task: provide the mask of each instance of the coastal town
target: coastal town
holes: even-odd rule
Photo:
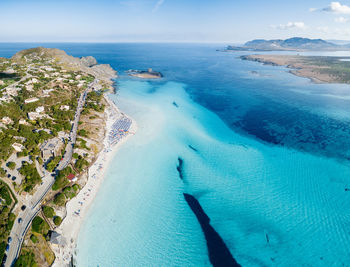
[[[132,123],[131,119],[120,113],[111,101],[104,97],[104,93],[114,89],[112,79],[116,77],[116,72],[108,65],[99,65],[93,57],[75,58],[58,49],[34,48],[19,52],[11,58],[0,58],[0,158],[1,162],[0,175],[1,234],[0,239],[0,253],[3,266],[51,266],[55,261],[58,247],[67,242],[58,229],[67,216],[79,216],[80,210],[68,211],[66,204],[78,195],[87,195],[82,192],[89,181],[88,168],[95,165],[101,152],[110,152],[112,147],[128,134]],[[79,200],[79,205],[83,206],[84,202]],[[71,259],[66,257],[67,265]],[[98,168],[102,167],[100,162]]]

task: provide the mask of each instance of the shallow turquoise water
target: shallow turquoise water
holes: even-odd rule
[[[78,266],[200,266],[209,265],[205,241],[197,221],[183,198],[182,193],[187,192],[196,196],[205,211],[211,219],[211,224],[221,236],[238,262],[244,266],[260,266],[264,265],[289,266],[305,265],[314,266],[338,266],[349,261],[349,222],[348,203],[350,196],[344,189],[344,183],[349,183],[350,168],[336,161],[284,148],[264,144],[232,132],[217,116],[192,101],[185,92],[182,84],[171,82],[155,86],[146,82],[121,81],[118,96],[111,96],[118,106],[138,121],[139,130],[118,152],[79,236],[78,245]],[[184,182],[179,178],[176,168],[179,155],[184,161]],[[187,145],[193,146],[198,152],[191,149]],[[173,105],[173,101],[177,102],[178,108]],[[270,239],[267,244],[266,233]]]
[[[240,53],[224,53],[216,51],[219,45],[147,44],[62,44],[41,44],[47,47],[58,47],[75,56],[93,55],[102,63],[108,63],[120,72],[117,95],[111,96],[123,110],[135,118],[139,126],[138,133],[122,146],[117,154],[79,235],[77,256],[78,266],[210,266],[206,242],[199,223],[183,197],[183,193],[188,193],[197,198],[205,212],[211,220],[211,224],[225,242],[234,258],[243,266],[350,266],[349,230],[350,212],[348,207],[350,192],[344,189],[350,188],[350,91],[348,85],[326,85],[312,84],[309,80],[291,75],[284,68],[268,66],[239,60]],[[161,71],[166,77],[150,83],[124,76],[124,71],[130,69],[145,69],[149,67]],[[0,56],[9,56],[21,49],[38,46],[40,44],[0,44]],[[179,176],[177,169],[179,156],[183,161],[183,181]],[[344,56],[349,52],[337,53],[331,55]]]

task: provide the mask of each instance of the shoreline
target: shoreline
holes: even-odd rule
[[[62,267],[63,266],[69,266],[71,260],[74,255],[77,243],[76,244],[81,225],[86,218],[87,213],[98,193],[99,189],[105,178],[106,172],[117,151],[123,143],[127,141],[131,134],[129,134],[124,137],[117,143],[113,145],[109,145],[108,138],[113,124],[119,117],[124,116],[131,120],[130,132],[136,133],[137,129],[136,121],[119,110],[112,100],[110,100],[105,94],[104,98],[108,104],[106,111],[107,116],[106,125],[106,131],[103,143],[103,148],[99,153],[95,162],[89,168],[87,172],[88,177],[87,182],[83,188],[79,191],[78,195],[66,203],[66,215],[63,219],[61,225],[54,230],[61,235],[65,241],[65,245],[56,245],[50,244],[51,248],[55,255],[55,260],[52,266]]]
[[[343,57],[315,56],[286,55],[263,54],[265,55],[257,54],[246,55],[240,56],[241,59],[260,63],[264,65],[277,66],[285,67],[288,71],[290,73],[296,76],[309,79],[312,83],[321,84],[340,83],[345,84],[349,83],[349,77],[342,76],[342,74],[336,72],[336,61]]]

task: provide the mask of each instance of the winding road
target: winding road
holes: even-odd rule
[[[21,247],[24,240],[25,235],[28,230],[33,219],[39,212],[41,208],[41,202],[46,195],[50,190],[55,181],[55,177],[54,173],[50,173],[45,170],[41,185],[37,189],[35,193],[28,202],[24,211],[20,211],[12,228],[10,235],[13,241],[9,244],[10,247],[6,254],[7,258],[3,265],[7,267],[13,266],[16,260],[20,253]],[[66,146],[65,153],[62,159],[56,169],[57,171],[64,169],[70,162],[72,158],[73,152],[73,148],[76,141],[78,126],[80,115],[85,103],[87,94],[94,86],[98,81],[96,78],[94,81],[89,84],[87,88],[80,96],[78,101],[78,105],[70,133],[68,142]]]

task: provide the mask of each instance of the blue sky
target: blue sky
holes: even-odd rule
[[[316,38],[350,40],[350,0],[343,1],[301,0],[288,1],[278,0],[131,0],[59,0],[0,0],[0,42],[61,42],[208,42],[214,42],[235,43],[257,38],[285,38],[293,36],[299,36]]]

